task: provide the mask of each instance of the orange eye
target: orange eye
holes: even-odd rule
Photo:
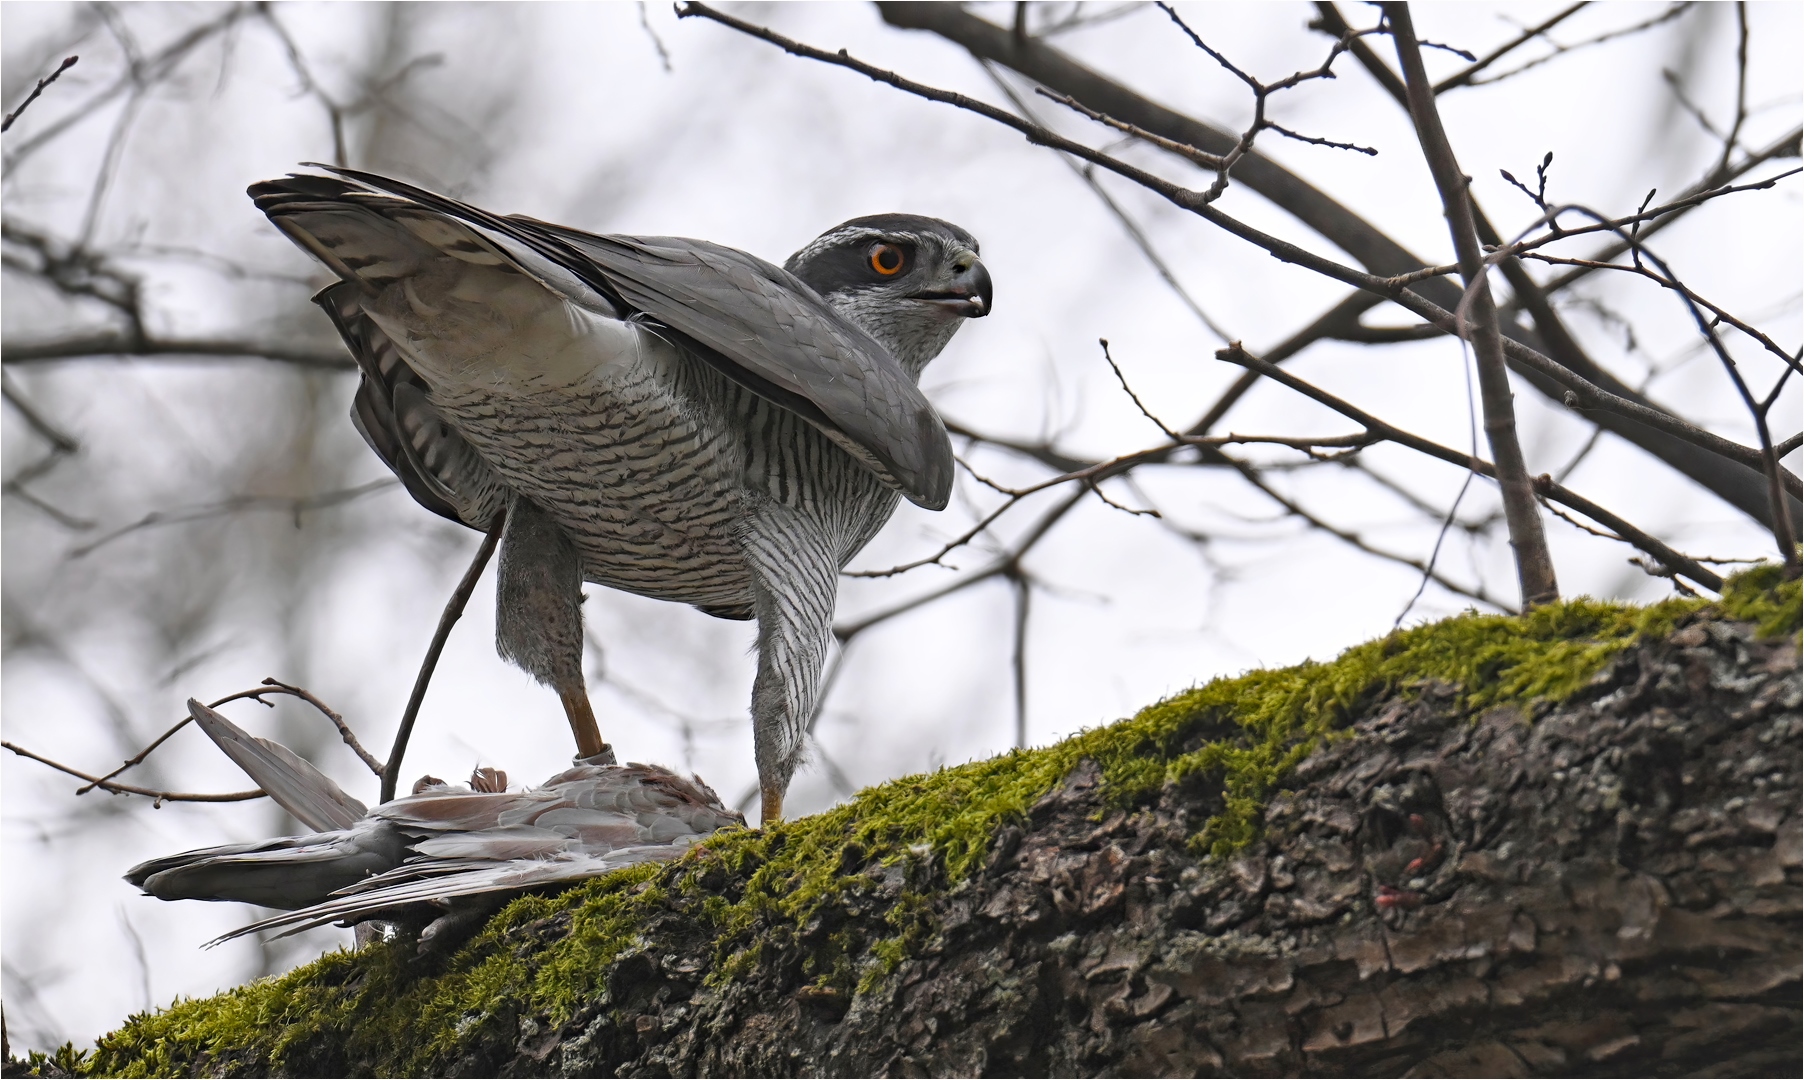
[[[905,260],[902,250],[897,246],[886,243],[879,243],[872,246],[869,255],[869,263],[876,272],[886,277],[898,274],[903,268]]]

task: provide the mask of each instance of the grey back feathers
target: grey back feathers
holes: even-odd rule
[[[345,213],[345,204],[396,217],[412,229],[421,209],[465,225],[472,233],[452,240],[472,256],[485,256],[483,240],[491,241],[495,253],[526,266],[532,261],[552,264],[612,304],[619,316],[644,315],[676,335],[730,379],[804,417],[887,484],[928,509],[943,509],[949,497],[953,469],[950,442],[937,415],[893,355],[788,271],[740,251],[704,241],[672,237],[598,236],[521,217],[502,217],[386,177],[354,170],[330,169],[345,180],[299,175],[250,187],[257,206],[296,241],[351,281],[410,270],[406,259],[351,265],[313,237],[318,227],[288,222],[291,218]]]

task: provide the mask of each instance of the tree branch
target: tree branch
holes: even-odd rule
[[[191,793],[167,791],[108,781],[85,773],[66,765],[35,753],[9,741],[3,741],[0,746],[18,755],[41,763],[61,772],[89,782],[89,789],[96,787],[114,794],[134,794],[153,798],[159,806],[162,802],[191,802],[214,803],[240,802],[266,797],[266,793],[260,789],[225,793]]]
[[[5,115],[4,120],[0,122],[0,133],[7,131],[17,119],[43,92],[47,87],[53,83],[66,71],[79,61],[79,56],[72,55],[64,59],[59,66],[46,77],[39,79],[35,87],[21,104],[16,109]]]
[[[1490,462],[1447,448],[1391,425],[1259,358],[1253,356],[1237,345],[1216,352],[1216,357],[1260,373],[1356,421],[1378,436],[1465,469],[1470,469],[1495,479],[1495,468]],[[1722,577],[1623,519],[1543,476],[1534,480],[1534,490],[1606,525],[1631,543],[1670,568],[1715,591],[1721,591]]]
[[[379,801],[386,803],[395,797],[401,764],[425,695],[438,661],[452,629],[460,618],[477,583],[498,544],[506,519],[504,512],[497,519],[483,539],[467,569],[446,605],[424,658],[385,765],[380,768],[381,784]]]

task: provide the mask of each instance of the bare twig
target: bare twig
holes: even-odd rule
[[[1491,85],[1533,69],[1572,52],[1647,30],[1673,20],[1694,5],[1687,0],[1686,2],[1674,3],[1662,14],[1635,24],[1610,31],[1570,45],[1555,44],[1552,52],[1489,78],[1470,78],[1465,81],[1472,86]]]
[[[505,524],[506,515],[501,513],[485,536],[444,610],[421,666],[386,763],[380,770],[381,779],[380,802],[390,802],[395,796],[400,769],[409,740],[437,663],[453,627],[459,619],[483,571],[495,551]]]
[[[1799,357],[1786,351],[1763,332],[1672,278],[1643,265],[1631,265],[1549,255],[1543,252],[1527,252],[1520,257],[1553,265],[1582,266],[1592,269],[1611,270],[1633,273],[1646,278],[1672,291],[1681,293],[1696,305],[1709,311],[1717,321],[1727,324],[1753,340],[1795,372],[1804,373]]]
[[[355,371],[355,363],[341,348],[315,349],[249,342],[188,339],[126,338],[113,335],[104,335],[35,342],[8,342],[2,347],[8,364],[33,364],[86,359],[123,358],[200,358],[270,360],[306,368]]]
[[[1184,437],[1172,429],[1149,410],[1132,388],[1120,368],[1112,358],[1107,339],[1099,339],[1099,344],[1102,349],[1105,360],[1115,375],[1122,388],[1140,412],[1175,443],[1184,443]]]
[[[78,62],[79,56],[72,55],[64,59],[58,67],[46,77],[40,79],[25,100],[15,109],[6,115],[0,123],[0,133],[7,131],[21,114],[40,96],[47,87],[53,83],[67,70]]]
[[[167,802],[191,802],[214,803],[240,802],[266,797],[266,793],[260,789],[225,793],[191,793],[160,790],[103,780],[28,750],[10,741],[3,741],[0,745],[18,755],[44,764],[58,771],[89,782],[89,788],[96,787],[114,794],[134,794],[153,798],[158,805]]]
[[[1424,561],[1375,546],[1358,534],[1333,525],[1282,494],[1266,482],[1246,463],[1230,458],[1233,465],[1249,483],[1274,501],[1289,514],[1369,555],[1410,568],[1422,574],[1424,583],[1431,580],[1451,592],[1513,615],[1517,610],[1506,601],[1491,595],[1480,585],[1468,587],[1452,580]]]
[[[1233,345],[1216,353],[1217,358],[1248,368],[1303,394],[1365,426],[1373,434],[1448,463],[1495,478],[1495,467],[1489,462],[1431,442],[1377,418],[1335,396]],[[1661,562],[1713,590],[1720,591],[1721,578],[1698,563],[1612,513],[1556,483],[1544,475],[1533,480],[1535,491],[1597,520]]]
[[[651,42],[661,63],[662,68],[666,74],[672,73],[673,69],[670,55],[665,45],[650,23],[645,0],[639,0],[637,6],[640,25],[642,29]]]
[[[67,557],[78,560],[121,538],[144,529],[190,523],[246,511],[280,511],[297,517],[306,512],[338,506],[398,486],[398,479],[389,477],[348,488],[306,496],[235,496],[213,504],[176,511],[153,511],[136,521],[71,550]]]
[[[1170,433],[1177,446],[1164,445],[1126,454],[1100,462],[1084,463],[1074,469],[1021,488],[1010,488],[979,477],[980,481],[1009,497],[965,531],[941,546],[934,554],[881,570],[863,571],[842,571],[842,576],[868,578],[890,577],[926,566],[941,564],[946,556],[970,543],[1025,498],[1054,487],[1075,482],[1096,493],[1103,502],[1131,513],[1143,513],[1113,502],[1096,489],[1098,485],[1141,465],[1164,462],[1174,449],[1188,447],[1215,449],[1226,445],[1254,443],[1280,445],[1308,453],[1317,449],[1358,449],[1380,440],[1372,433],[1341,436],[1307,437],[1246,435],[1192,436]],[[1031,453],[1031,448],[984,437],[986,441]],[[956,433],[971,434],[961,428]]]
[[[22,160],[66,131],[127,90],[166,78],[197,47],[232,26],[247,13],[248,7],[234,4],[219,18],[197,26],[175,39],[154,55],[137,59],[113,82],[71,110],[45,126],[8,151],[4,163],[7,170],[15,169]]]
[[[1798,156],[1800,142],[1804,137],[1804,127],[1794,129],[1728,168],[1713,167],[1710,173],[1690,188],[1677,200],[1666,205],[1676,208],[1671,214],[1652,220],[1642,227],[1638,235],[1644,240],[1679,220],[1685,211],[1702,204],[1693,197],[1721,187],[1766,162],[1788,156]],[[1551,279],[1541,287],[1548,294],[1559,292],[1590,272],[1590,268],[1579,268]],[[1617,241],[1591,256],[1595,261],[1611,261],[1631,248],[1626,242]]]
[[[1435,84],[1434,91],[1437,95],[1470,83],[1475,76],[1524,44],[1543,36],[1557,25],[1587,6],[1584,1],[1564,9],[1539,25],[1526,29],[1517,37],[1499,47],[1455,74]]]
[[[329,707],[315,695],[300,687],[284,683],[272,678],[265,678],[262,682],[273,690],[292,695],[310,704],[327,717],[338,731],[343,741],[375,776],[382,776],[382,764],[366,751],[341,715]]]
[[[1448,533],[1457,521],[1459,508],[1470,488],[1475,471],[1468,469],[1452,503],[1444,516],[1420,583],[1409,601],[1393,622],[1393,631],[1399,627],[1422,596],[1432,575]],[[1469,450],[1472,457],[1478,457],[1477,418],[1473,403],[1472,366],[1467,349],[1461,348],[1461,369],[1465,381],[1464,396],[1468,417]]]
[[[261,687],[229,694],[211,703],[209,708],[217,708],[234,700],[249,699],[270,708],[275,706],[265,698],[270,694],[283,694],[299,698],[312,705],[332,722],[349,748],[374,772],[379,772],[379,765],[364,749],[342,717],[309,691],[271,678],[265,678]],[[192,716],[185,716],[134,756],[127,759],[117,768],[76,791],[76,795],[82,795],[143,762],[153,752],[192,721]]]
[[[1013,675],[1015,711],[1014,745],[1017,750],[1027,747],[1027,664],[1026,641],[1029,622],[1033,583],[1027,574],[1022,571],[1017,560],[1005,575],[1013,588],[1014,601],[1013,647],[1011,661]]]
[[[1018,540],[1013,550],[988,565],[948,584],[850,623],[835,625],[833,633],[842,644],[875,626],[981,583],[1004,575],[1030,551],[1077,505],[1088,495],[1088,489],[1080,487],[1051,509]]]
[[[1178,298],[1208,330],[1225,343],[1233,338],[1200,305],[1178,279],[1175,273],[1155,248],[1143,229],[1107,191],[1096,177],[1094,166],[1080,164],[1070,156],[1056,151],[1058,159],[1072,169],[1113,216],[1149,263]],[[1035,123],[1041,122],[1025,100],[999,73],[995,64],[980,57],[979,62],[992,81],[1026,118]]]
[[[51,422],[28,400],[5,372],[0,371],[0,394],[8,405],[12,405],[29,426],[48,442],[54,450],[61,454],[74,454],[81,448],[74,437],[67,434]]]

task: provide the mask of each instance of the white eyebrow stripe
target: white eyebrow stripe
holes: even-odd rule
[[[831,248],[860,242],[877,241],[909,243],[919,247],[927,246],[928,240],[944,243],[939,236],[926,237],[912,232],[886,232],[860,226],[852,228],[836,230],[817,238],[792,257],[795,261],[805,261],[823,251]]]

